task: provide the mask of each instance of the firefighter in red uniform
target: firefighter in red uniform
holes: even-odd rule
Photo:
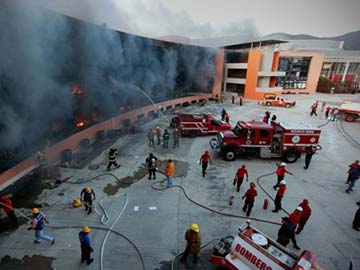
[[[289,220],[292,225],[294,230],[295,230],[298,225],[300,221],[301,215],[303,210],[300,206],[296,208],[289,216]]]
[[[8,217],[14,226],[18,226],[18,221],[16,216],[14,212],[14,209],[12,201],[8,198],[8,196],[4,194],[1,198],[1,206],[4,211],[5,211],[8,216]]]
[[[245,165],[242,165],[242,167],[238,169],[233,182],[234,183],[232,184],[237,186],[237,192],[239,192],[240,191],[240,187],[243,182],[244,175],[246,175],[246,181],[248,181],[248,172]]]
[[[347,174],[348,172],[348,176],[346,184],[349,184],[351,180],[351,172],[355,169],[360,168],[359,160],[355,160],[354,163],[353,163],[348,166],[349,168]]]
[[[279,188],[276,195],[274,202],[275,206],[275,209],[271,212],[275,212],[275,213],[282,209],[281,205],[281,201],[285,193],[286,189],[286,182],[287,181],[283,180],[279,183]]]
[[[270,115],[271,114],[268,110],[267,112],[266,110],[265,115],[263,118],[263,122],[268,124],[269,123]]]
[[[317,112],[317,107],[316,103],[312,105],[311,109],[310,116],[314,116],[313,115],[317,116],[316,110]]]
[[[244,213],[247,210],[246,216],[250,216],[251,211],[253,207],[255,201],[255,197],[257,196],[256,186],[255,183],[251,182],[250,185],[250,187],[242,198],[242,199],[246,198],[245,201],[245,203],[243,209]]]
[[[225,114],[225,119],[226,123],[229,123],[229,120],[230,118],[228,113]]]
[[[296,233],[296,234],[300,234],[300,233],[303,229],[308,219],[310,218],[311,214],[312,211],[310,207],[307,199],[304,199],[302,203],[299,204],[299,207],[303,208],[302,209],[301,215],[298,226]]]
[[[202,172],[204,178],[206,174],[206,170],[208,166],[208,163],[212,164],[211,158],[210,154],[208,150],[207,149],[203,155],[202,155],[200,159],[200,163],[202,166]]]
[[[280,183],[284,178],[285,177],[285,173],[287,173],[291,175],[292,175],[292,173],[286,170],[286,164],[285,162],[281,162],[280,164],[276,163],[277,167],[276,173],[277,175],[277,184],[273,186],[274,190],[276,190]]]

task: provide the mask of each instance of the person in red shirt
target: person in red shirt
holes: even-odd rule
[[[255,201],[255,197],[257,196],[256,186],[255,183],[251,182],[250,185],[250,187],[242,198],[242,199],[246,198],[245,201],[245,203],[242,209],[243,209],[244,213],[247,210],[246,216],[250,216],[251,211],[253,207]]]
[[[297,207],[291,214],[290,213],[289,220],[292,225],[294,230],[295,230],[298,225],[300,221],[301,215],[303,210],[301,206]]]
[[[277,163],[276,165],[277,165],[276,175],[277,173],[277,184],[273,186],[274,190],[276,190],[280,183],[284,178],[285,177],[285,173],[287,173],[291,175],[292,175],[292,173],[286,170],[286,163],[284,162],[279,163],[281,164]]]
[[[226,123],[229,123],[229,120],[230,118],[228,113],[225,114],[225,119]]]
[[[18,226],[18,221],[16,215],[15,215],[12,201],[8,198],[8,196],[4,194],[1,198],[1,206],[2,208],[6,213],[14,226]]]
[[[271,114],[268,110],[267,112],[266,110],[265,115],[263,118],[263,122],[268,124],[269,122],[270,116]]]
[[[325,110],[325,118],[328,119],[329,117],[329,115],[331,108],[330,106],[327,106]]]
[[[234,183],[232,184],[237,186],[237,192],[241,191],[240,190],[240,186],[242,185],[243,181],[244,175],[246,175],[246,181],[248,181],[248,172],[245,165],[242,165],[242,167],[238,169],[233,182]]]
[[[313,115],[317,116],[317,111],[316,113],[317,109],[317,105],[315,104],[313,104],[311,108],[310,116],[314,116]]]
[[[274,202],[275,206],[275,208],[272,212],[276,213],[277,212],[282,209],[281,205],[281,201],[285,193],[286,189],[286,182],[287,181],[283,180],[279,183],[279,188],[276,195]]]
[[[307,199],[304,199],[302,203],[298,204],[300,205],[298,206],[302,208],[301,216],[299,221],[298,226],[296,233],[296,234],[300,234],[300,233],[303,229],[308,219],[310,218],[312,210],[310,207]]]
[[[212,164],[211,158],[210,154],[208,150],[207,149],[203,155],[202,155],[200,159],[200,163],[202,166],[202,172],[204,178],[206,174],[206,170],[208,166],[208,163]]]
[[[359,160],[355,160],[354,163],[353,163],[348,166],[349,168],[347,172],[348,174],[348,176],[346,184],[349,184],[351,180],[351,172],[355,169],[360,168]]]

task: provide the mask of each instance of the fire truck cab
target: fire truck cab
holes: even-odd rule
[[[175,116],[172,120],[172,125],[180,129],[181,134],[184,136],[194,137],[202,135],[214,135],[218,134],[218,132],[227,130],[231,130],[231,125],[223,121],[217,120],[210,114],[206,113],[197,113],[193,114],[179,114]]]
[[[287,99],[280,96],[278,96],[275,94],[265,94],[263,100],[259,102],[260,105],[267,106],[277,106],[289,108],[295,106],[296,102],[295,101],[291,101]]]
[[[274,123],[270,125],[260,121],[239,121],[233,129],[228,131],[223,131],[218,134],[217,138],[210,140],[210,145],[213,151],[220,152],[225,160],[230,161],[235,160],[237,156],[253,154],[261,158],[280,158],[289,163],[293,163],[300,157],[302,153],[306,153],[306,147],[318,147],[318,144],[321,130],[319,128],[302,123],[296,124]]]
[[[254,227],[248,223],[239,228],[237,235],[234,237],[230,236],[220,240],[213,248],[212,254],[210,257],[210,261],[223,269],[234,270],[256,270],[316,270],[315,255],[313,252],[305,250],[298,256],[279,244],[263,233]]]

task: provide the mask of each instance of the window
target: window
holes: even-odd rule
[[[278,77],[276,81],[276,85],[284,88],[285,89],[302,89],[306,88],[306,85],[309,67],[310,67],[311,57],[281,57],[279,61],[279,66],[278,71],[285,71],[286,74],[285,77]]]
[[[269,135],[269,131],[265,129],[266,130],[260,130],[260,137],[265,138],[267,138]]]

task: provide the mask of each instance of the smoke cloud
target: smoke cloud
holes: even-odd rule
[[[28,152],[38,150],[43,139],[53,140],[54,131],[73,132],[74,122],[77,117],[91,118],[94,113],[98,122],[119,113],[119,107],[127,105],[138,107],[150,103],[137,89],[143,89],[155,102],[185,95],[189,92],[209,92],[212,86],[214,73],[214,50],[176,44],[167,44],[136,36],[113,31],[105,27],[85,23],[36,6],[28,6],[25,1],[6,1],[0,3],[0,52],[1,56],[0,67],[0,149],[23,148]],[[73,85],[79,85],[83,92],[81,96],[74,96],[71,92]],[[91,5],[86,9],[82,9],[86,13],[93,14],[97,10]],[[111,83],[110,76],[120,82],[121,86]]]

